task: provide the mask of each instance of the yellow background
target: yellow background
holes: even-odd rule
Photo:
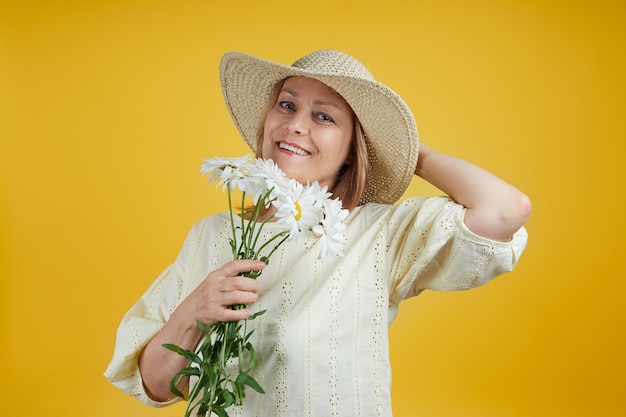
[[[448,294],[429,293],[405,302],[391,330],[395,416],[464,417],[625,416],[624,270],[625,76],[626,10],[622,1],[493,0],[365,1],[322,0],[314,2],[252,1],[133,0],[53,1],[6,0],[0,4],[0,318],[0,417],[109,417],[182,416],[183,407],[153,410],[111,386],[102,375],[113,350],[115,330],[122,315],[177,253],[192,222],[225,207],[224,196],[197,173],[203,156],[236,156],[247,153],[223,105],[218,79],[218,62],[224,51],[239,50],[286,63],[318,48],[337,48],[360,58],[379,80],[398,91],[413,109],[423,141],[440,150],[476,162],[522,188],[534,201],[529,246],[516,271],[471,292]],[[437,193],[416,179],[409,192],[416,195]]]

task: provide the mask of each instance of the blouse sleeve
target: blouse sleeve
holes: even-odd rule
[[[388,253],[392,278],[390,300],[397,304],[403,299],[417,295],[425,289],[443,291],[464,290],[480,286],[490,281],[499,275],[514,269],[527,243],[527,232],[522,226],[508,242],[501,242],[482,237],[469,230],[463,221],[466,208],[446,197],[434,197],[409,199],[401,203],[391,214],[389,225],[389,236],[393,236]]]
[[[144,388],[138,365],[139,354],[155,334],[159,332],[183,298],[184,286],[183,278],[192,240],[192,231],[187,238],[179,255],[175,262],[164,271],[124,316],[117,330],[116,342],[113,357],[106,370],[104,375],[112,384],[128,394],[153,407],[163,407],[178,401],[178,396],[166,402],[156,402],[149,397]]]

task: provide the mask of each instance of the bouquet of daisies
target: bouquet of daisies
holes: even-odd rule
[[[331,193],[315,182],[305,185],[287,177],[272,160],[254,159],[250,156],[236,158],[221,158],[205,159],[201,170],[201,174],[208,174],[209,181],[217,181],[227,193],[230,217],[231,234],[230,243],[234,259],[255,259],[268,263],[273,253],[285,242],[299,235],[313,236],[320,239],[318,259],[324,261],[334,255],[342,256],[341,249],[345,239],[345,225],[342,221],[349,215],[339,199],[331,199]],[[170,343],[163,346],[189,359],[189,365],[179,371],[171,381],[170,386],[173,394],[185,398],[177,387],[184,377],[196,377],[197,381],[189,393],[185,417],[189,417],[195,409],[196,415],[209,417],[213,413],[221,417],[228,417],[226,409],[232,405],[242,405],[246,386],[260,393],[264,393],[263,389],[249,373],[255,366],[255,351],[250,339],[252,332],[247,330],[247,322],[265,312],[261,311],[240,322],[219,322],[207,328],[202,322],[196,323],[206,336],[195,351],[186,350]],[[259,239],[264,225],[271,221],[284,225],[284,229],[264,241]],[[232,198],[236,189],[241,190],[240,216],[235,217]],[[227,371],[226,364],[230,359],[238,359],[238,372],[235,376]],[[251,271],[243,275],[256,279],[262,271]],[[251,196],[253,204],[246,208],[246,200]],[[230,308],[239,309],[247,306],[237,305]]]

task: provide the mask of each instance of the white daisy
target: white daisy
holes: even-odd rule
[[[293,179],[289,190],[281,189],[277,190],[277,199],[272,203],[277,209],[276,217],[279,218],[278,223],[287,225],[289,229],[289,239],[293,239],[298,233],[304,233],[309,234],[315,225],[319,224],[323,216],[323,207],[321,200],[325,198],[326,188],[322,190],[317,182],[312,186],[304,186]]]
[[[249,242],[258,242],[256,237],[260,234],[262,227],[256,228],[253,223],[241,230],[240,247],[232,248],[235,259],[244,253],[258,258],[267,248],[269,257],[285,240],[279,237],[288,233],[288,239],[292,239],[300,233],[317,236],[320,240],[320,252],[318,259],[325,260],[335,253],[342,255],[341,250],[345,240],[345,226],[343,222],[348,215],[348,211],[343,209],[341,200],[332,199],[327,187],[321,187],[317,181],[305,186],[293,179],[287,178],[283,171],[271,160],[253,159],[251,155],[237,158],[217,158],[205,159],[201,169],[201,174],[209,174],[209,181],[217,181],[230,191],[239,188],[246,195],[252,196],[256,207],[255,214],[272,205],[276,207],[277,224],[285,225],[285,229],[260,248],[248,247]],[[228,210],[233,211],[232,205]],[[267,244],[274,244],[273,248]]]
[[[291,186],[290,181],[285,175],[272,160],[256,159],[250,164],[249,173],[249,178],[246,184],[246,192],[253,195],[255,204],[269,191],[268,199],[265,202],[268,207],[271,201],[277,199],[277,194],[282,190],[289,190]]]
[[[215,158],[205,159],[200,171],[203,174],[209,174],[208,182],[211,182],[219,179],[218,185],[222,184],[224,190],[227,184],[232,191],[237,187],[240,181],[248,176],[247,170],[252,156],[247,154],[246,156],[234,158]]]
[[[348,216],[349,212],[342,207],[342,202],[338,199],[332,200],[328,199],[324,201],[324,217],[319,224],[313,227],[313,233],[320,238],[320,252],[317,258],[323,261],[327,260],[329,256],[335,253],[343,257],[342,248],[345,241],[345,231],[346,227],[343,221]]]

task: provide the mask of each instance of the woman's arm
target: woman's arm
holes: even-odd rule
[[[419,158],[415,173],[419,176],[444,192],[454,200],[467,208],[464,221],[468,228],[477,234],[494,240],[507,241],[527,221],[531,211],[531,204],[529,198],[516,188],[496,176],[481,168],[468,162],[436,151],[420,142]]]
[[[259,286],[255,279],[238,276],[242,272],[261,270],[265,267],[264,263],[252,260],[240,260],[230,262],[210,273],[204,281],[181,303],[164,326],[150,341],[144,348],[139,359],[139,367],[145,389],[149,397],[158,402],[167,401],[173,397],[170,388],[170,381],[178,371],[187,365],[188,361],[183,357],[163,347],[164,343],[172,343],[184,349],[194,350],[203,334],[196,324],[197,319],[208,327],[219,321],[236,321],[244,319],[251,315],[248,309],[233,310],[228,307],[237,304],[251,304],[257,301]],[[184,379],[178,387],[182,392],[186,391],[188,380]]]

